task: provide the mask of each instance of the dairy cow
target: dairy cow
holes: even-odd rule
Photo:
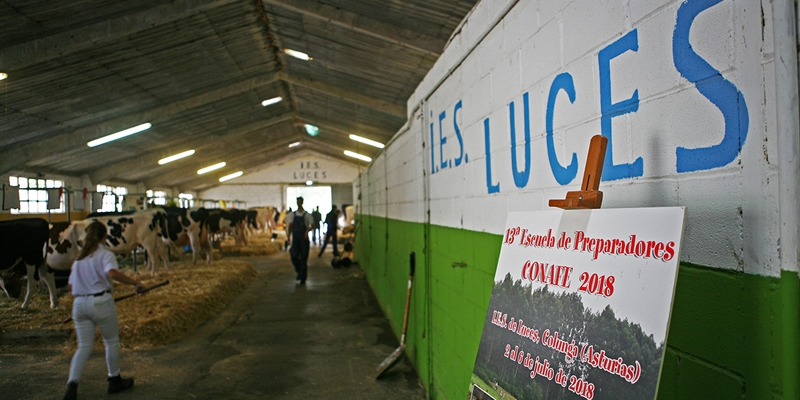
[[[247,214],[245,210],[233,209],[228,210],[224,209],[215,209],[209,210],[208,219],[208,234],[229,233],[233,234],[237,245],[247,245],[245,234],[246,226]]]
[[[54,224],[50,231],[50,236],[47,248],[47,263],[51,268],[64,270],[69,269],[77,256],[84,237],[86,227],[91,223],[96,221],[105,225],[109,231],[105,247],[116,254],[126,254],[131,252],[141,245],[149,256],[146,265],[146,270],[152,274],[155,270],[156,263],[160,260],[168,270],[169,264],[165,246],[162,239],[167,236],[167,221],[166,212],[162,209],[149,209],[128,214],[97,216],[80,221],[70,223]]]
[[[0,272],[0,287],[8,297],[18,297],[21,289],[20,281],[23,276],[27,276],[27,292],[21,307],[26,309],[33,292],[36,271],[49,288],[51,308],[56,307],[55,282],[52,274],[47,271],[43,251],[48,239],[48,223],[44,219],[36,218],[24,218],[0,222]]]
[[[268,231],[275,229],[275,223],[274,218],[275,212],[275,208],[270,206],[265,207],[257,207],[249,208],[247,212],[256,211],[255,222],[256,229],[263,232]]]
[[[179,249],[178,244],[183,236],[188,237],[189,242],[193,250],[193,264],[196,264],[198,253],[203,252],[206,256],[206,262],[208,265],[211,261],[211,249],[207,240],[202,240],[201,237],[207,235],[208,215],[210,211],[202,207],[189,209],[174,207],[163,207],[167,214],[167,237],[169,244]]]

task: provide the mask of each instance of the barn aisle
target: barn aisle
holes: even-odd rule
[[[334,270],[330,266],[330,252],[318,259],[312,246],[307,284],[299,287],[294,280],[294,273],[287,251],[271,257],[249,258],[261,274],[218,315],[178,342],[151,350],[124,352],[122,361],[123,375],[135,376],[136,384],[132,390],[112,396],[119,399],[422,399],[426,396],[417,376],[406,360],[392,369],[380,382],[373,379],[375,367],[399,345],[358,267]],[[0,355],[0,383],[4,399],[60,399],[68,371],[69,357],[58,350],[4,346]],[[96,351],[89,362],[79,387],[79,398],[105,398],[105,369],[102,353]]]

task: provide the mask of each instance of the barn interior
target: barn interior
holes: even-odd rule
[[[136,329],[160,310],[189,327],[180,338],[124,349],[122,374],[135,376],[138,384],[122,398],[448,399],[479,398],[542,399],[695,398],[800,399],[800,93],[800,0],[79,0],[0,0],[0,289],[11,269],[22,290],[17,299],[0,292],[0,399],[46,399],[62,394],[75,344],[69,329],[53,329],[71,310],[65,270],[56,271],[61,303],[51,311],[47,288],[40,287],[24,310],[25,284],[36,280],[16,258],[17,251],[58,247],[48,242],[59,222],[77,226],[92,213],[225,212],[256,211],[256,221],[244,246],[236,230],[211,236],[212,262],[192,264],[194,247],[173,239],[163,241],[177,258],[147,277],[142,250],[117,255],[122,268],[152,285],[170,278],[171,283],[118,306],[125,333]],[[311,241],[307,283],[293,267],[285,217],[300,197],[324,219],[335,204],[343,213],[335,222],[340,242],[356,246],[347,268],[336,250]],[[99,338],[80,388],[82,399],[105,393],[104,363]],[[46,246],[7,227],[24,219],[50,228]],[[574,237],[573,249],[553,255],[536,242]],[[526,322],[497,336],[483,335],[485,328],[506,328],[500,313]],[[559,333],[555,348],[533,338],[534,325]],[[541,312],[553,287],[574,301]],[[377,380],[376,368],[399,348],[399,363]],[[635,363],[644,371],[635,384],[619,373]],[[573,343],[605,358],[575,358]],[[233,262],[250,266],[235,286]],[[590,150],[595,138],[607,140],[603,152]],[[544,225],[550,214],[575,220]],[[204,311],[189,325],[184,310]],[[652,268],[650,251],[666,256]],[[510,247],[518,250],[516,262],[504,257]],[[593,218],[630,209],[614,219]],[[554,271],[570,271],[559,284]],[[654,218],[666,208],[680,213]],[[214,286],[215,297],[199,289]],[[604,229],[589,233],[598,220]]]
[[[192,204],[204,200],[236,202],[239,207],[272,206],[285,209],[287,187],[297,185],[333,186],[340,203],[352,204],[352,173],[366,165],[407,121],[406,102],[475,2],[470,0],[397,1],[342,1],[280,0],[250,1],[221,1],[69,2],[58,5],[33,1],[0,3],[0,69],[7,77],[0,82],[0,177],[6,186],[15,185],[13,178],[28,179],[38,188],[63,187],[84,197],[84,190],[117,196],[115,207],[107,197],[104,211],[141,207],[142,198],[157,204],[190,197]],[[92,148],[87,143],[134,127],[142,131]],[[220,189],[220,178],[242,173],[230,183],[247,181],[250,193],[239,187]],[[289,164],[293,167],[279,176],[253,176],[256,172]],[[198,170],[223,163],[223,167],[201,175]],[[49,211],[43,203],[30,205],[45,215]],[[63,218],[63,209],[49,217],[54,221]],[[168,163],[162,160],[178,155],[185,157]]]
[[[240,209],[271,206],[280,211],[296,207],[295,197],[305,196],[307,209],[319,207],[324,217],[333,205],[354,205],[353,181],[407,121],[407,101],[472,8],[475,0],[382,1],[378,0],[270,0],[79,1],[59,2],[0,0],[0,176],[4,198],[0,219],[41,218],[49,222],[80,221],[93,212],[123,212],[166,205],[215,209]],[[195,383],[196,376],[182,382],[194,399],[224,396],[306,398],[315,393],[323,398],[406,398],[420,398],[421,384],[407,361],[383,386],[367,385],[332,373],[345,358],[352,371],[370,371],[398,344],[362,276],[348,287],[330,286],[342,280],[326,271],[311,277],[305,298],[284,306],[296,293],[294,279],[283,277],[290,284],[266,283],[292,268],[284,251],[271,266],[254,285],[276,294],[265,304],[288,321],[278,324],[267,316],[257,330],[269,329],[280,343],[260,342],[259,356],[272,361],[266,369],[254,359],[242,363],[256,371],[236,384],[250,385],[249,391],[226,382],[239,370],[224,368],[216,386]],[[6,331],[4,363],[29,371],[8,379],[29,382],[7,393],[12,399],[51,395],[61,391],[64,377],[36,374],[31,369],[60,371],[64,366],[12,356],[21,343]],[[298,329],[304,318],[348,319],[340,309],[364,308],[359,324],[333,323],[334,341],[353,342],[336,354],[323,349],[317,340],[293,343],[287,329]],[[143,370],[133,370],[146,385],[131,395],[150,399],[155,392],[166,394],[181,382],[157,380]],[[378,328],[382,353],[360,337]],[[311,268],[330,268],[330,249],[322,259],[312,253]],[[321,304],[333,307],[325,314],[303,311]],[[226,349],[213,347],[209,358],[227,358]],[[314,354],[286,353],[286,346],[299,346]],[[65,284],[68,273],[57,274],[59,288]],[[292,363],[277,360],[288,354],[297,359]],[[262,379],[263,373],[270,373],[270,384]],[[359,295],[342,297],[341,290]]]

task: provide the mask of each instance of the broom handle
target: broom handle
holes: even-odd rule
[[[140,292],[138,293],[140,294],[145,293],[149,291],[166,285],[169,284],[169,280],[165,281],[146,288]],[[117,302],[134,296],[138,294],[134,292],[135,293],[132,293],[115,298],[114,301]]]
[[[149,291],[169,284],[169,280],[165,281],[146,288],[139,293],[139,294],[148,292]],[[114,301],[117,302],[134,296],[138,293],[132,293],[115,298]],[[62,323],[68,323],[74,319],[71,316],[66,319],[60,322]]]
[[[410,273],[408,282],[407,297],[405,306],[403,328],[401,339],[401,344],[405,343],[406,334],[407,332],[410,304],[413,278],[415,270],[415,254],[413,251],[410,255]]]

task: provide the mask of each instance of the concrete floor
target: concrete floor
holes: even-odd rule
[[[94,351],[79,385],[79,398],[158,399],[422,399],[426,397],[418,377],[406,359],[386,373],[382,380],[374,380],[375,367],[399,345],[358,266],[335,270],[330,267],[331,253],[318,259],[312,246],[307,284],[299,287],[287,251],[271,257],[249,259],[261,274],[219,314],[179,341],[157,349],[122,352],[122,375],[135,377],[135,387],[129,391],[111,396],[106,394],[105,366],[102,351]],[[53,399],[61,397],[68,374],[70,356],[56,345],[5,345],[0,348],[0,399]]]

